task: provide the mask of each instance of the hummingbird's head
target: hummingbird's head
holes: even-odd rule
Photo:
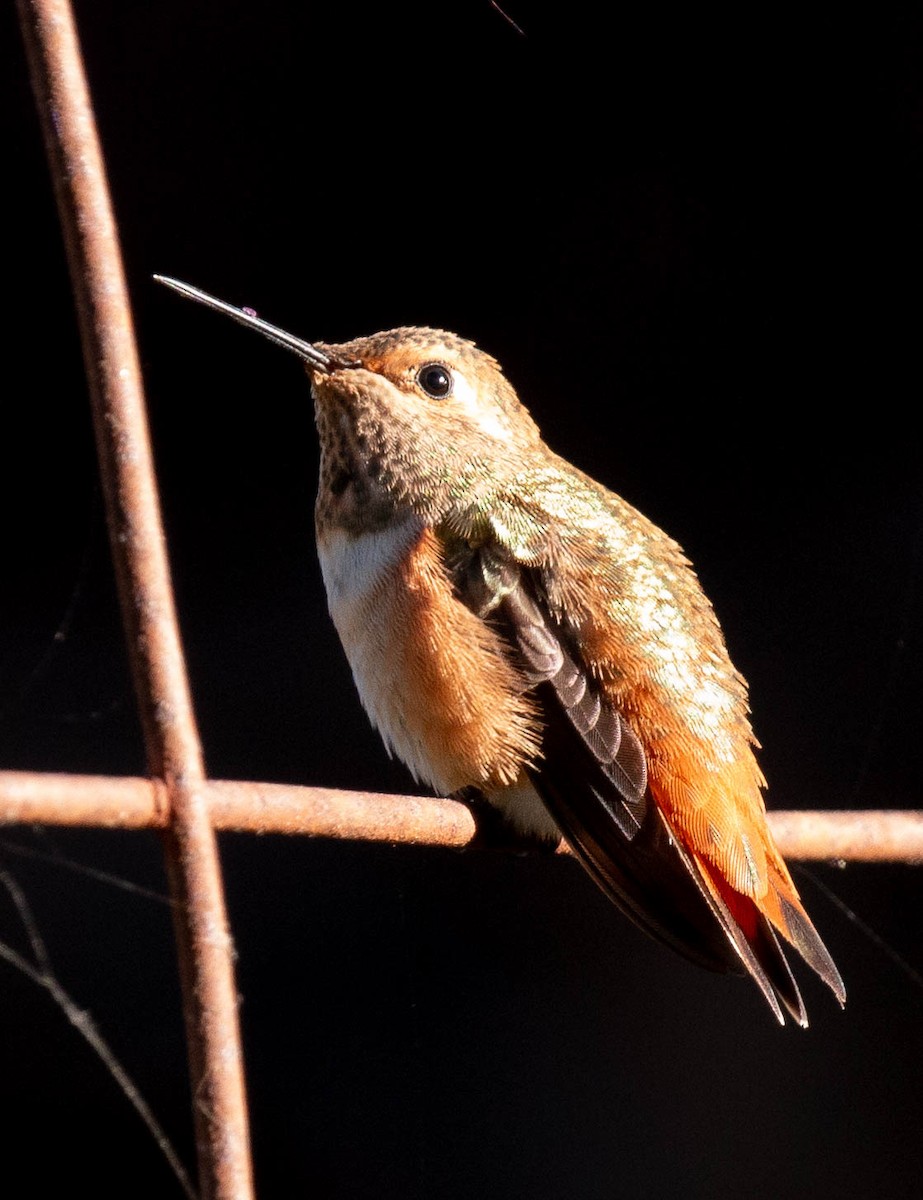
[[[370,492],[386,505],[407,505],[438,517],[456,507],[474,503],[511,477],[524,457],[541,445],[540,432],[493,357],[455,334],[427,328],[399,328],[340,344],[308,343],[259,318],[252,310],[237,308],[179,281],[157,276],[158,281],[239,321],[300,356],[310,376],[327,483],[335,497],[339,488]]]
[[[524,457],[541,444],[539,430],[492,357],[453,333],[425,328],[399,328],[337,345],[319,344],[312,348],[328,358],[326,364],[306,360],[315,400],[315,415],[326,465],[336,460],[343,469],[339,479],[364,474],[372,490],[383,493],[399,506],[406,504],[430,517],[443,518],[488,496],[513,475]]]
[[[539,440],[539,431],[494,358],[457,334],[426,328],[399,328],[337,345],[318,344],[313,348],[329,357],[329,365],[322,366],[306,360],[318,404],[348,392],[356,396],[356,409],[375,409],[380,418],[400,426],[408,435],[455,445],[459,442],[485,443],[484,454],[527,447]]]

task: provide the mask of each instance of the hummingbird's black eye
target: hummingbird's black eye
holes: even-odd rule
[[[452,374],[448,368],[440,363],[430,363],[421,367],[417,374],[417,381],[425,393],[435,399],[444,399],[451,394],[453,386]]]

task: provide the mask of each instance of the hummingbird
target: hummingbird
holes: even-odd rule
[[[732,663],[713,609],[680,546],[632,506],[552,451],[494,358],[457,334],[429,328],[399,328],[339,344],[310,343],[176,279],[154,276],[159,282],[250,327],[301,357],[309,376],[321,453],[315,517],[317,548],[329,606],[364,708],[391,753],[438,793],[478,801],[512,835],[556,846],[562,837],[602,891],[642,929],[706,969],[750,975],[780,1023],[808,1024],[805,1006],[785,952],[791,946],[844,1004],[845,984],[810,919],[768,827],[745,682]]]

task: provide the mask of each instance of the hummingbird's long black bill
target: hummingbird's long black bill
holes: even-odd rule
[[[173,278],[155,274],[154,279],[184,296],[215,310],[256,331],[275,343],[297,354],[311,365],[328,370],[344,365],[313,345],[258,317],[254,312],[226,303],[195,287]]]

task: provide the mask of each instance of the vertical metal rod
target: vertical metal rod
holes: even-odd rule
[[[117,233],[75,25],[68,0],[17,0],[65,240],[89,383],[111,543],[151,774],[164,780],[172,808],[164,852],[174,905],[189,1054],[202,1200],[249,1200],[253,1195],[246,1105],[232,954],[215,837],[203,791],[204,769],[177,624],[149,440],[140,373]]]

